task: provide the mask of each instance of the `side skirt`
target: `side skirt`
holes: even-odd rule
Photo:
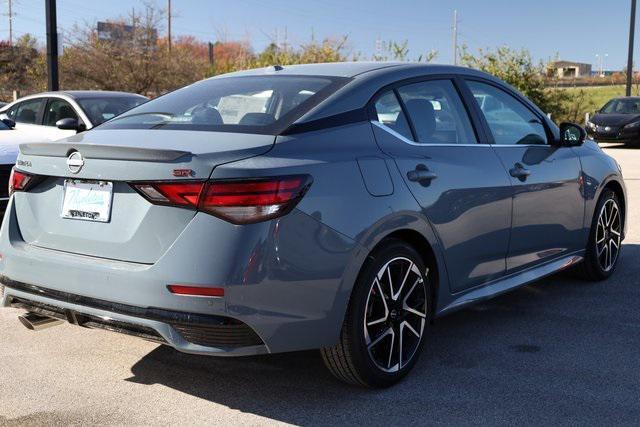
[[[529,269],[510,275],[498,280],[460,294],[454,295],[453,301],[438,311],[435,316],[439,317],[478,302],[490,299],[565,269],[580,262],[584,259],[584,251],[579,251],[563,257]]]

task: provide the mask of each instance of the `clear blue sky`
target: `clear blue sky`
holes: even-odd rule
[[[174,21],[173,30],[175,35],[189,34],[203,40],[238,39],[249,40],[256,49],[263,48],[278,32],[282,41],[286,27],[289,43],[295,45],[308,41],[313,30],[317,38],[348,34],[350,52],[359,52],[368,57],[375,53],[376,39],[401,41],[408,39],[411,58],[433,49],[440,51],[436,62],[449,63],[452,57],[452,36],[453,10],[457,8],[459,16],[459,42],[473,48],[507,45],[516,48],[527,48],[537,60],[552,58],[557,53],[564,59],[596,64],[596,54],[607,54],[605,69],[621,69],[626,63],[630,0],[597,1],[593,0],[370,0],[363,1],[335,0],[173,0]],[[69,31],[75,23],[82,24],[127,15],[133,7],[143,8],[142,0],[58,0],[58,24],[63,33]],[[16,35],[32,33],[44,44],[45,38],[44,0],[14,0],[14,31]],[[8,38],[8,18],[0,14],[0,38]],[[7,0],[0,0],[0,13],[7,13]],[[166,0],[155,0],[158,7],[166,7]],[[636,49],[636,64],[640,64],[640,49]]]

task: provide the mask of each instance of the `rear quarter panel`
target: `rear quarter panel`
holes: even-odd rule
[[[354,244],[349,249],[342,246],[344,253],[330,266],[314,265],[313,253],[323,253],[321,239],[313,239],[282,242],[279,248],[282,257],[302,268],[290,268],[288,280],[306,287],[313,282],[322,288],[326,298],[333,298],[322,326],[329,333],[324,344],[333,344],[338,340],[341,327],[354,283],[370,251],[385,237],[397,230],[415,230],[427,238],[438,258],[440,277],[446,277],[444,263],[439,254],[438,243],[427,221],[421,217],[419,207],[402,181],[393,162],[384,155],[375,144],[370,124],[366,121],[334,128],[300,134],[279,137],[273,149],[267,154],[249,159],[218,166],[213,170],[212,179],[268,176],[294,174],[310,174],[313,178],[313,185],[294,211],[303,214],[326,227]],[[376,185],[387,190],[380,192],[381,196],[373,196],[364,181],[358,159],[369,161],[374,158],[379,159],[388,167],[383,180],[390,180],[385,184],[377,180]],[[289,307],[293,312],[303,308]]]

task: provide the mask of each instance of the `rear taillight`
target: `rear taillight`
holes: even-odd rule
[[[9,182],[8,192],[10,197],[14,193],[20,191],[27,191],[31,187],[36,184],[38,178],[36,175],[28,174],[18,170],[14,167],[11,171]]]
[[[156,204],[176,206],[191,208],[197,208],[200,195],[206,182],[158,182],[154,183],[132,184],[135,189],[152,203]]]
[[[240,179],[199,182],[190,181],[182,182],[159,182],[135,183],[131,185],[151,203],[195,209],[217,216],[235,224],[245,224],[263,221],[283,215],[291,211],[307,191],[312,181],[309,175],[296,175],[259,179]]]

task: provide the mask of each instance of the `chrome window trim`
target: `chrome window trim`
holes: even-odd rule
[[[385,131],[409,145],[423,147],[441,147],[445,146],[456,147],[470,147],[483,146],[490,147],[489,144],[478,143],[468,144],[446,143],[417,143],[405,137],[399,133],[380,122],[376,120],[370,120],[371,124],[376,126]]]
[[[551,147],[551,144],[499,144],[481,143],[481,142],[470,144],[457,144],[453,143],[449,144],[445,143],[417,143],[408,139],[399,133],[380,122],[375,120],[370,120],[371,124],[376,126],[397,138],[409,145],[423,147],[474,147],[478,146],[499,148],[500,147]]]

